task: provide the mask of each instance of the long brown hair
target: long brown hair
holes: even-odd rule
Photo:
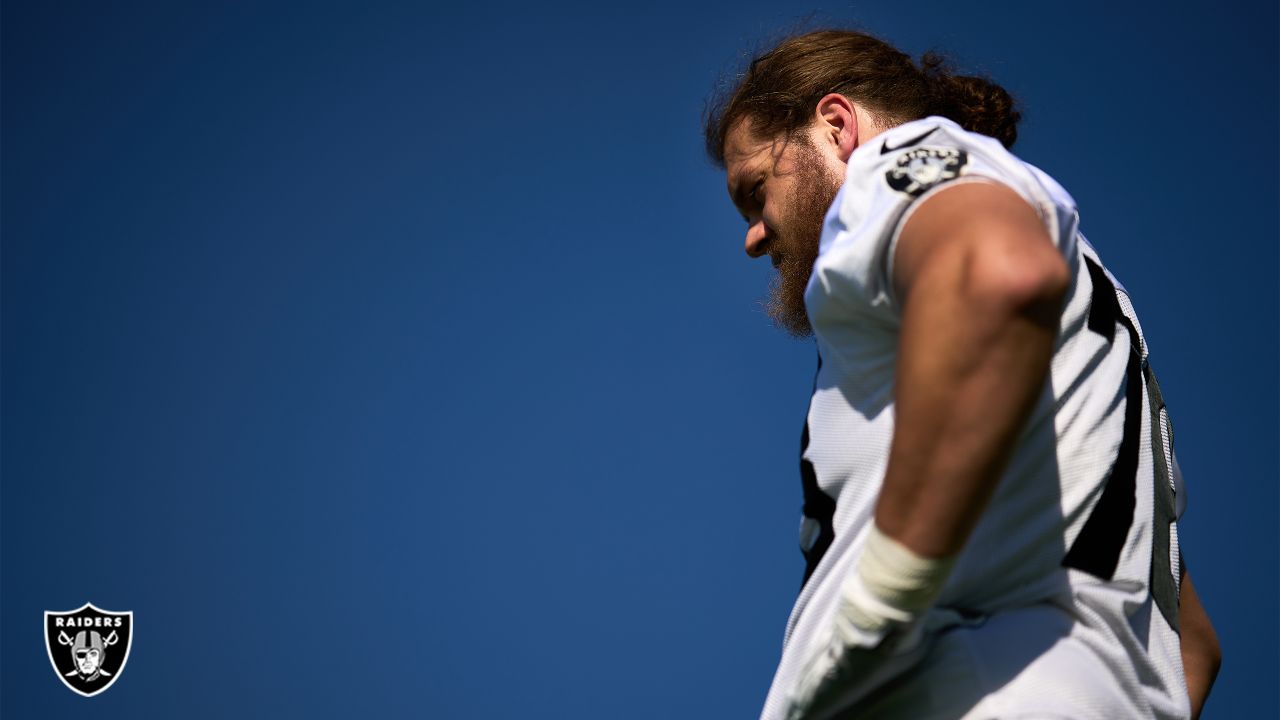
[[[924,53],[918,67],[907,54],[870,35],[850,30],[821,30],[787,38],[773,49],[753,59],[733,90],[712,99],[703,120],[707,153],[718,166],[724,168],[724,144],[727,133],[740,120],[751,117],[753,133],[761,137],[790,136],[811,122],[817,102],[826,94],[836,92],[865,107],[880,126],[888,127],[932,115],[946,116],[968,130],[996,138],[1007,148],[1015,144],[1020,116],[1013,98],[1005,89],[985,78],[952,74],[944,57],[932,52]]]

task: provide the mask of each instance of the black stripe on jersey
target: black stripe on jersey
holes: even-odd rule
[[[807,420],[802,436],[801,453],[801,476],[804,500],[802,510],[803,515],[818,521],[821,530],[813,546],[806,551],[802,549],[806,563],[801,589],[809,579],[834,539],[833,517],[836,505],[835,500],[821,490],[817,482],[815,470],[811,462],[802,456],[810,440]]]
[[[810,442],[808,418],[808,409],[806,409],[805,422],[801,440],[800,457],[800,465],[803,495],[802,514],[819,522],[820,531],[816,540],[808,550],[801,549],[807,563],[801,585],[801,590],[812,575],[834,539],[833,519],[836,506],[836,501],[818,486],[814,465],[803,456]],[[820,372],[822,361],[819,354],[818,363],[818,372]],[[814,391],[816,394],[817,376],[815,373]]]
[[[1119,305],[1114,286],[1100,266],[1087,256],[1085,260],[1092,282],[1092,296],[1087,328],[1107,339],[1109,344],[1114,341],[1117,322],[1122,322],[1123,315]],[[1135,345],[1136,349],[1141,345]]]
[[[1093,285],[1092,300],[1088,328],[1113,341],[1117,322],[1125,326],[1130,338],[1130,353],[1126,372],[1125,389],[1126,403],[1122,441],[1102,494],[1076,540],[1063,559],[1064,566],[1078,569],[1108,581],[1113,576],[1134,518],[1136,503],[1136,478],[1141,430],[1143,375],[1140,338],[1135,327],[1121,311],[1114,286],[1099,265],[1086,256],[1085,260]]]
[[[1175,631],[1180,631],[1178,607],[1179,603],[1179,589],[1173,575],[1172,561],[1170,556],[1172,541],[1170,528],[1176,521],[1176,499],[1173,486],[1172,473],[1168,458],[1172,458],[1173,430],[1171,425],[1167,428],[1169,448],[1165,447],[1164,438],[1161,432],[1162,410],[1167,418],[1167,409],[1155,375],[1149,364],[1144,364],[1147,390],[1152,421],[1152,442],[1154,461],[1153,551],[1150,575],[1150,592],[1163,616]]]

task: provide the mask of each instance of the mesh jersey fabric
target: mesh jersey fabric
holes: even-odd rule
[[[825,647],[831,635],[839,587],[859,555],[886,469],[894,425],[893,390],[900,308],[891,283],[893,253],[901,227],[922,201],[962,182],[997,182],[1011,188],[1033,207],[1070,268],[1071,280],[1062,312],[1048,381],[1020,435],[990,503],[967,542],[934,608],[923,619],[931,643],[990,627],[1006,628],[1005,613],[1040,619],[1027,608],[1057,609],[1064,652],[1111,683],[1061,683],[1062,708],[1101,708],[1063,717],[1106,717],[1119,706],[1127,717],[1180,718],[1190,715],[1177,635],[1178,547],[1175,521],[1184,504],[1167,411],[1148,361],[1147,345],[1128,295],[1080,232],[1076,202],[1056,181],[988,137],[966,131],[947,118],[934,116],[896,126],[853,150],[843,185],[827,214],[805,300],[817,343],[819,363],[801,442],[801,471],[804,499],[799,541],[806,560],[805,578],[786,625],[781,658],[761,715],[762,720],[782,719],[806,661]],[[914,674],[950,672],[935,660],[949,652],[943,642],[935,653],[893,660],[902,665],[863,687],[850,686],[843,702],[850,717],[864,717],[857,708],[904,706],[885,702],[886,686],[909,687]],[[1042,704],[1054,694],[1038,676],[1005,692],[1028,694],[1029,712],[1055,712]],[[934,689],[937,714],[921,705],[909,717],[960,717],[969,710]],[[981,685],[967,675],[955,685],[957,699]],[[985,704],[1014,714],[1017,700],[992,698]],[[965,646],[1000,651],[977,636]],[[1106,695],[1093,704],[1087,696],[1066,701],[1080,692]],[[1058,669],[1056,657],[1040,664]]]

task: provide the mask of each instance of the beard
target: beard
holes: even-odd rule
[[[796,137],[796,181],[793,194],[788,200],[787,222],[785,227],[776,228],[774,241],[770,245],[770,253],[774,258],[777,274],[770,283],[768,296],[764,303],[766,313],[780,329],[797,338],[810,337],[813,333],[805,304],[804,295],[818,255],[821,233],[826,213],[837,195],[843,179],[831,171],[805,136]]]

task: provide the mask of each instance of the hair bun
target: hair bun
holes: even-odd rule
[[[1017,124],[1021,118],[1014,99],[1005,89],[983,77],[953,75],[948,72],[945,58],[933,52],[926,52],[921,59],[921,71],[931,87],[931,113],[951,118],[967,130],[996,138],[1007,148],[1012,147],[1017,138]]]

